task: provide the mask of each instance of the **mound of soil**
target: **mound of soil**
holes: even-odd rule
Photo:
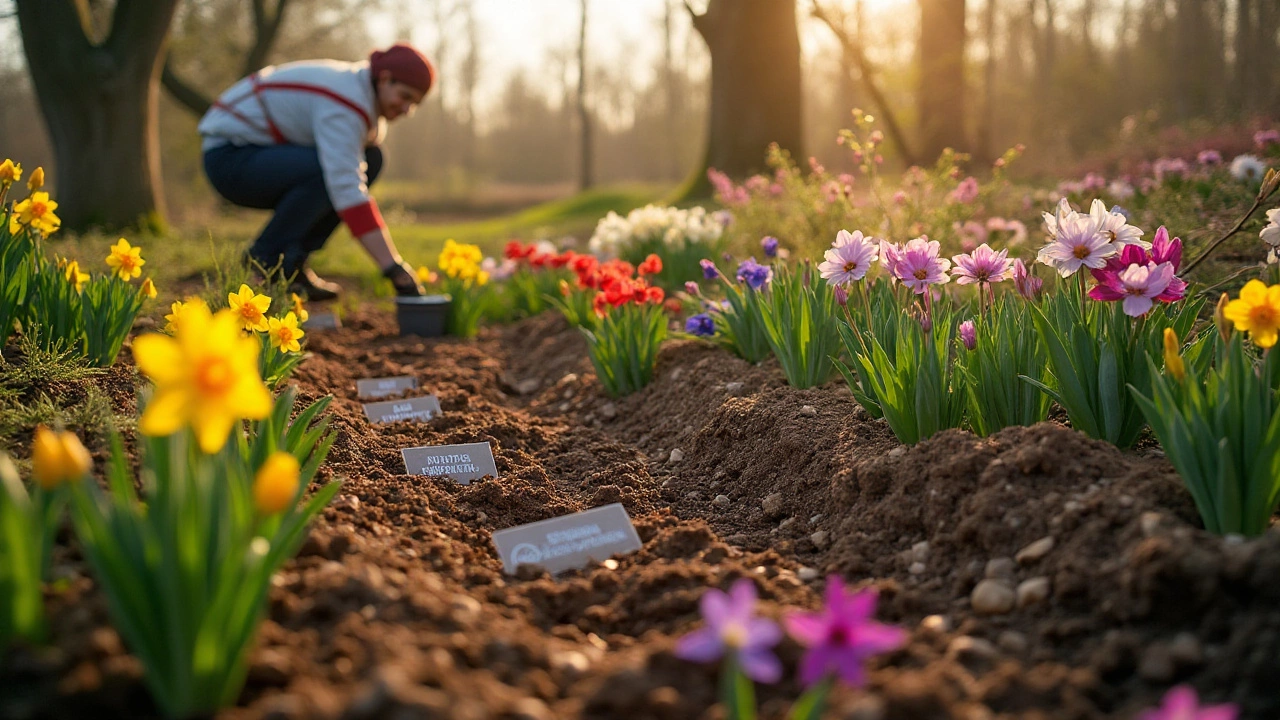
[[[788,388],[775,365],[751,366],[707,344],[676,340],[664,348],[653,385],[616,401],[601,394],[579,333],[548,313],[467,341],[398,338],[392,319],[366,312],[346,319],[346,328],[310,334],[312,354],[294,377],[305,400],[333,394],[333,427],[341,434],[319,479],[342,479],[343,489],[312,530],[302,551],[277,577],[244,694],[225,718],[715,718],[716,667],[691,666],[672,655],[675,639],[698,625],[697,601],[704,589],[751,577],[769,614],[819,605],[827,573],[881,590],[880,618],[911,629],[909,646],[873,661],[867,688],[834,693],[832,718],[1129,718],[1176,682],[1190,682],[1209,700],[1239,702],[1245,719],[1280,716],[1280,699],[1271,686],[1280,651],[1280,533],[1253,540],[1215,538],[1201,530],[1190,498],[1158,450],[1124,453],[1055,424],[1009,429],[985,439],[951,430],[908,449],[858,407],[841,383],[804,391]],[[67,538],[61,539],[49,603],[54,636],[51,648],[11,652],[0,664],[0,717],[154,717],[137,664],[110,628],[103,600]],[[645,546],[633,554],[564,575],[505,576],[491,542],[492,531],[614,502],[625,505]],[[372,426],[365,420],[354,390],[357,378],[413,374],[445,411],[430,422]],[[492,442],[500,476],[464,486],[404,474],[403,446]],[[801,689],[789,679],[759,690],[764,717],[782,717]],[[801,649],[785,640],[778,653],[793,668]]]

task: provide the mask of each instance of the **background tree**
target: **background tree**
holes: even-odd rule
[[[587,103],[587,37],[589,0],[580,0],[580,16],[577,51],[577,71],[578,81],[576,99],[577,118],[580,138],[579,147],[579,190],[586,190],[593,186],[592,120]]]
[[[965,105],[966,89],[964,63],[966,35],[965,24],[965,0],[920,0],[920,38],[917,50],[920,72],[919,91],[917,100],[921,156],[934,159],[945,147],[967,149],[965,130]]]

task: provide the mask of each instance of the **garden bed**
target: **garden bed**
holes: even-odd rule
[[[1209,700],[1238,702],[1244,719],[1280,716],[1273,680],[1280,657],[1280,535],[1245,542],[1206,534],[1176,474],[1154,446],[1126,453],[1055,424],[1008,429],[986,439],[951,430],[909,449],[863,412],[841,382],[803,391],[789,388],[775,365],[753,367],[710,345],[679,340],[665,345],[652,386],[619,401],[602,396],[578,332],[548,313],[467,341],[398,339],[390,316],[360,312],[340,330],[309,334],[311,356],[294,375],[305,400],[333,393],[334,425],[341,433],[320,478],[345,477],[340,494],[313,527],[300,555],[278,575],[242,699],[224,718],[689,718],[714,716],[716,672],[674,658],[674,639],[698,625],[698,596],[743,575],[755,579],[769,615],[786,606],[817,606],[827,572],[881,588],[880,619],[911,629],[911,644],[874,662],[866,690],[836,692],[833,718],[1124,718],[1154,704],[1174,682],[1190,682]],[[107,623],[105,604],[71,548],[60,548],[55,559],[55,592],[49,599],[54,649],[12,654],[0,669],[0,717],[153,717],[140,669]],[[645,546],[634,554],[565,576],[504,576],[490,532],[613,502],[626,506]],[[410,374],[441,399],[444,415],[429,422],[370,426],[355,395],[356,378]],[[401,447],[486,441],[494,446],[500,478],[463,486],[404,474]],[[780,717],[800,689],[790,680],[761,690],[764,716]],[[103,380],[115,403],[132,405],[115,370]],[[792,667],[801,651],[788,640],[779,654]]]

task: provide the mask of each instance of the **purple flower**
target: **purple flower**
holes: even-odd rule
[[[1123,301],[1123,309],[1126,314],[1135,317],[1140,317],[1149,311],[1158,297],[1165,292],[1174,276],[1172,264],[1166,263],[1157,264],[1153,262],[1146,265],[1132,264],[1117,274],[1107,276],[1106,282],[1097,285],[1088,292],[1089,297],[1102,301]]]
[[[1012,274],[1016,289],[1019,295],[1029,300],[1036,300],[1044,281],[1030,273],[1021,259],[1014,260]]]
[[[760,290],[772,280],[772,267],[765,265],[760,265],[753,257],[741,262],[738,268],[736,277],[739,282],[745,282],[752,290]]]
[[[772,258],[777,256],[779,243],[777,238],[771,236],[767,236],[761,239],[761,244],[764,254],[768,257]]]
[[[959,336],[966,349],[971,351],[975,349],[976,345],[976,326],[974,320],[966,320],[960,324],[958,328]]]
[[[1273,129],[1257,131],[1254,135],[1254,141],[1256,146],[1260,149],[1264,149],[1269,145],[1275,143],[1280,143],[1280,130]]]
[[[951,280],[947,272],[951,265],[950,261],[939,258],[940,244],[936,241],[929,241],[925,235],[907,242],[898,253],[898,259],[894,266],[895,276],[917,294],[924,294],[930,285],[947,283]]]
[[[772,683],[781,677],[782,665],[769,649],[781,641],[781,631],[775,623],[767,619],[754,617],[753,612],[757,597],[755,587],[751,580],[742,578],[734,582],[727,594],[716,589],[708,589],[700,599],[701,613],[708,626],[682,637],[678,642],[675,651],[676,657],[693,662],[711,662],[721,657],[727,652],[732,653],[746,676],[759,682]]]
[[[692,281],[685,281],[684,288],[687,294],[694,296],[700,296],[700,288],[696,282]]]
[[[984,242],[970,253],[954,256],[955,268],[952,273],[958,284],[991,283],[1002,281],[1009,278],[1013,263],[1007,258],[1008,250],[994,251]]]
[[[702,269],[704,279],[713,280],[718,277],[719,273],[714,262],[708,259],[703,259],[699,261]]]
[[[700,313],[692,316],[687,319],[685,325],[685,332],[700,337],[712,337],[715,333],[715,327],[714,322],[710,315],[704,313]]]
[[[841,307],[845,307],[847,304],[849,296],[847,291],[844,285],[836,285],[833,290],[835,302]]]
[[[878,244],[874,238],[865,238],[860,230],[850,233],[845,230],[840,230],[831,248],[824,253],[825,260],[818,265],[821,277],[831,285],[840,286],[863,278],[878,256]]]
[[[1222,155],[1219,151],[1212,149],[1207,149],[1197,154],[1197,162],[1201,165],[1220,165],[1223,161]]]
[[[1234,704],[1225,704],[1209,706],[1201,706],[1197,695],[1194,689],[1184,684],[1172,688],[1166,693],[1159,708],[1144,710],[1134,720],[1236,720],[1240,709]]]
[[[953,189],[948,198],[957,203],[967,204],[972,202],[977,199],[979,192],[979,185],[976,178],[970,176],[961,181],[954,190]]]
[[[806,685],[816,684],[832,673],[852,687],[861,686],[864,680],[864,663],[869,657],[901,647],[908,635],[901,629],[873,621],[877,597],[875,589],[846,593],[840,578],[831,575],[828,579],[825,607],[818,613],[793,612],[784,621],[789,634],[807,650],[801,662],[799,679]]]

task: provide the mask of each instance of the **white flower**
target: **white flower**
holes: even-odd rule
[[[1099,198],[1092,201],[1089,215],[1098,222],[1099,230],[1109,237],[1110,241],[1121,247],[1131,244],[1147,249],[1151,246],[1149,242],[1142,239],[1143,231],[1135,226],[1128,224],[1126,215],[1116,211],[1108,211],[1105,204]]]
[[[1083,214],[1072,211],[1063,212],[1064,203],[1056,216],[1049,216],[1046,212],[1046,225],[1053,223],[1053,240],[1039,251],[1036,261],[1056,268],[1061,277],[1070,276],[1084,267],[1099,268],[1104,266],[1107,258],[1117,253],[1120,247],[1110,241],[1110,235],[1103,232],[1100,226],[1101,219],[1091,214]]]
[[[1280,246],[1280,208],[1275,208],[1266,212],[1266,214],[1269,224],[1261,230],[1260,236],[1263,241],[1274,248]]]
[[[1255,156],[1251,154],[1243,154],[1233,159],[1230,168],[1231,175],[1237,180],[1244,182],[1253,182],[1262,180],[1267,167]]]
[[[1108,192],[1114,199],[1121,200],[1125,200],[1131,198],[1135,193],[1133,186],[1128,182],[1122,179],[1114,179],[1107,187]]]

